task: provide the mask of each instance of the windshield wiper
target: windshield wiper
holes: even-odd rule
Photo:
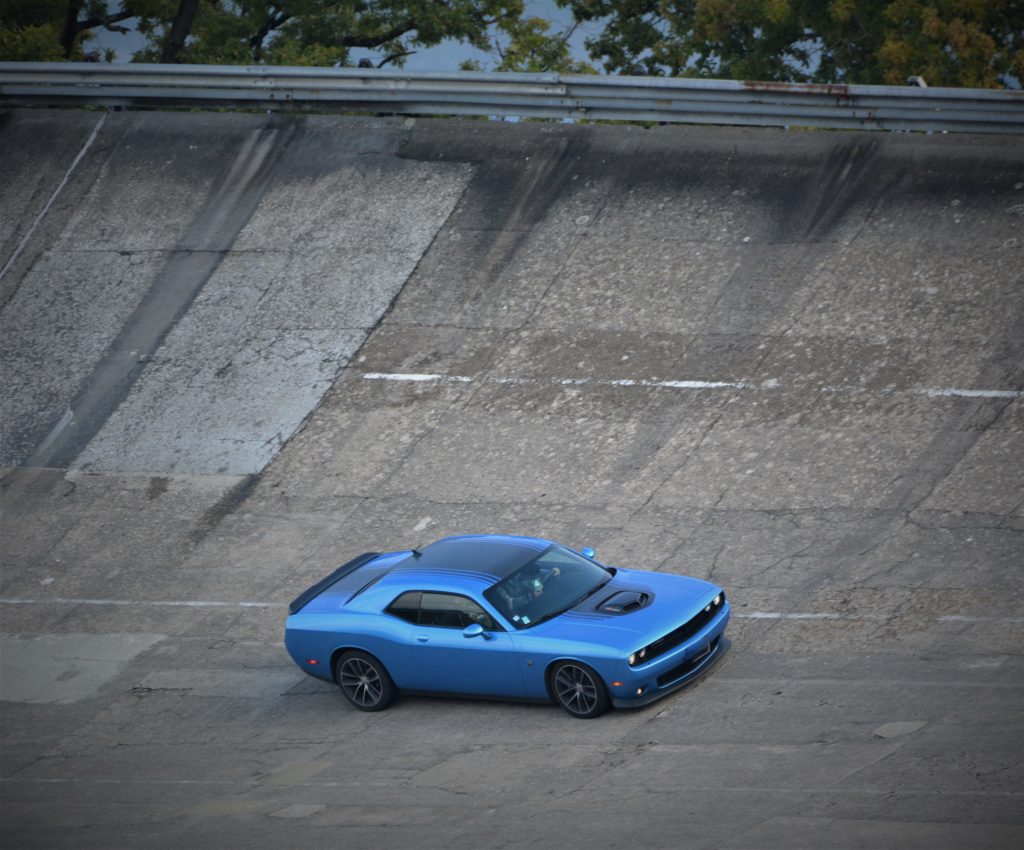
[[[565,607],[564,609],[556,610],[545,615],[536,620],[530,622],[526,627],[529,628],[540,624],[560,615],[569,609]]]
[[[573,603],[570,608],[574,607],[582,602],[589,597],[605,587],[609,583],[611,582],[613,576],[609,576],[606,580],[597,585]]]
[[[574,608],[607,585],[611,580],[613,576],[609,576],[609,578],[594,587],[564,607],[551,612],[532,622],[531,626],[544,622],[562,614]]]

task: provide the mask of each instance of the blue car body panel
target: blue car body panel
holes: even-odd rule
[[[560,660],[577,660],[589,665],[602,677],[615,706],[643,705],[684,685],[709,668],[725,652],[729,605],[724,597],[713,606],[722,589],[701,579],[621,568],[609,572],[609,581],[578,604],[548,620],[525,627],[507,620],[484,592],[556,544],[543,539],[502,535],[475,535],[447,538],[423,549],[392,552],[370,557],[332,582],[325,578],[295,600],[303,603],[286,621],[285,646],[296,664],[309,674],[332,682],[334,661],[344,650],[355,649],[370,653],[383,663],[398,689],[403,690],[548,701],[547,672]],[[386,609],[410,591],[469,599],[491,619],[485,634],[467,638],[459,628],[409,622]],[[629,656],[649,646],[654,657],[629,665]],[[616,600],[629,600],[631,609],[616,610]]]
[[[498,632],[488,641],[466,639],[460,630],[409,625],[411,639],[405,643],[399,653],[402,657],[393,676],[396,683],[403,682],[399,687],[419,691],[489,695],[513,698],[524,698],[526,693],[517,655],[518,649],[509,633]]]

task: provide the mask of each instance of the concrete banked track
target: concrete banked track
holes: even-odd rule
[[[0,114],[0,344],[2,348],[2,840],[7,847],[356,847],[1019,848],[1024,830],[1024,416],[1024,146],[1010,138],[365,118],[25,110]],[[711,577],[733,600],[732,652],[698,685],[642,710],[579,723],[551,707],[407,697],[388,713],[365,716],[291,665],[280,644],[286,601],[337,564],[368,549],[409,547],[457,531],[533,533],[596,549],[603,562]]]

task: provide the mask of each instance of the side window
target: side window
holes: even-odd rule
[[[461,629],[473,623],[478,623],[488,630],[499,630],[492,618],[478,605],[466,597],[450,594],[423,592],[420,607],[419,625],[424,625],[457,629]]]
[[[418,591],[404,593],[394,600],[386,610],[386,612],[406,621],[413,624],[417,623],[422,593]]]

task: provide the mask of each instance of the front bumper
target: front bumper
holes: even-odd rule
[[[609,690],[613,705],[618,708],[640,707],[651,703],[680,689],[711,670],[727,652],[732,643],[723,635],[731,614],[727,602],[718,616],[682,647],[638,668],[628,668],[625,675],[618,678],[623,683],[620,687],[611,686]]]

